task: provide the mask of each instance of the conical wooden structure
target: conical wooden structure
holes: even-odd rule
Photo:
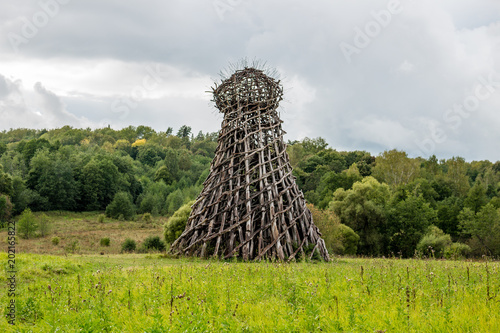
[[[264,258],[274,258],[284,260],[291,260],[300,254],[312,256],[317,251],[324,260],[328,261],[329,257],[324,242],[318,229],[313,223],[311,214],[307,207],[302,193],[297,187],[283,139],[282,121],[279,117],[277,110],[279,103],[282,99],[283,89],[278,81],[265,74],[263,70],[252,68],[245,68],[237,71],[231,76],[213,88],[213,95],[216,106],[224,115],[214,159],[211,164],[210,174],[204,183],[204,188],[194,204],[184,232],[172,245],[171,252],[181,254],[205,257],[209,255],[224,258],[238,256],[246,260],[258,260]]]

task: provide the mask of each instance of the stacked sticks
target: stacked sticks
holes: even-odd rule
[[[238,256],[246,260],[259,260],[263,258],[272,258],[291,261],[299,255],[312,257],[317,252],[325,261],[329,259],[325,244],[318,229],[313,223],[311,214],[307,207],[302,193],[296,185],[283,138],[282,121],[279,117],[277,110],[279,103],[282,99],[283,89],[278,81],[268,76],[261,70],[253,68],[243,68],[213,88],[214,101],[217,107],[224,115],[214,159],[211,164],[210,174],[204,183],[204,188],[194,204],[184,232],[171,246],[172,253],[204,257],[211,256],[226,258]]]

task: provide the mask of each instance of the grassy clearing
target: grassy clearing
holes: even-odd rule
[[[50,254],[63,255],[68,253],[87,254],[98,254],[102,252],[105,254],[116,254],[121,252],[121,243],[127,238],[133,239],[139,243],[149,236],[154,235],[162,236],[163,232],[163,226],[167,218],[160,217],[156,218],[150,223],[146,223],[142,221],[120,221],[106,218],[103,222],[99,222],[99,212],[85,212],[81,213],[67,212],[49,212],[45,213],[51,222],[51,231],[48,236],[29,239],[19,239],[16,248],[17,252],[27,253]],[[100,246],[100,240],[106,237],[110,238],[110,246]],[[7,234],[5,230],[0,233],[0,238],[6,244]],[[60,240],[59,244],[55,245],[51,242],[53,237],[58,237]],[[37,213],[34,215],[39,215],[42,213]]]
[[[337,332],[497,332],[500,325],[500,266],[498,262],[472,262],[421,260],[375,259],[341,259],[328,263],[298,263],[286,264],[265,262],[257,263],[226,262],[164,258],[157,254],[107,255],[76,255],[63,257],[29,254],[22,254],[17,257],[18,269],[17,327],[10,327],[5,320],[0,320],[0,331],[67,332],[137,332],[139,328],[145,332],[167,332],[172,331],[207,332],[310,332],[314,331]],[[6,292],[1,292],[1,304],[7,304]],[[7,264],[6,253],[0,254],[0,262]]]

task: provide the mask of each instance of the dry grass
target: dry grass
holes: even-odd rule
[[[138,219],[138,221],[122,221],[107,219],[102,223],[98,222],[99,212],[85,213],[61,212],[51,212],[46,214],[49,218],[51,222],[51,232],[45,237],[41,237],[30,239],[24,239],[18,238],[18,243],[16,246],[16,251],[22,253],[30,253],[63,255],[69,252],[72,244],[77,241],[77,248],[75,253],[82,254],[117,254],[121,252],[121,244],[126,238],[130,238],[136,241],[138,245],[147,237],[153,235],[158,235],[163,239],[163,225],[167,219],[162,217],[156,218],[150,223],[146,223]],[[110,238],[110,247],[100,246],[100,240],[106,237]],[[7,233],[5,230],[0,233],[0,238],[6,243]],[[56,236],[61,240],[58,245],[52,244],[52,238]]]

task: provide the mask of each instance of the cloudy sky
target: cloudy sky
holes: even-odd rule
[[[310,1],[278,0],[150,0],[141,2],[128,0],[19,0],[0,2],[0,130],[19,127],[52,128],[66,125],[97,128],[109,125],[117,129],[131,125],[146,125],[160,131],[188,124],[194,131],[218,131],[222,118],[212,104],[208,92],[222,69],[244,58],[260,60],[277,69],[285,89],[285,98],[280,109],[287,140],[321,136],[336,150],[366,150],[376,155],[387,149],[403,149],[413,156],[464,157],[468,160],[500,160],[500,0],[408,0]]]

